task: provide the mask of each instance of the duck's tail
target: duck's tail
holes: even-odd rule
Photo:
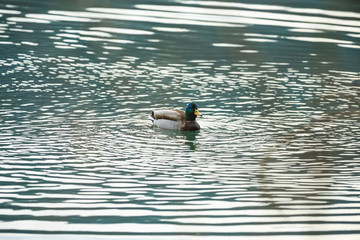
[[[148,115],[148,117],[153,123],[155,119],[154,115],[154,111],[151,111],[151,114]]]

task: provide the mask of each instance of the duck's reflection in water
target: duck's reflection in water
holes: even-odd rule
[[[185,144],[189,146],[190,150],[197,150],[198,146],[197,136],[199,135],[199,131],[183,131],[182,130],[181,135],[185,137],[183,138],[186,140]]]

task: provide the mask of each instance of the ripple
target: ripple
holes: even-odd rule
[[[244,45],[233,44],[225,43],[214,43],[211,45],[218,47],[244,47]]]
[[[95,28],[90,28],[90,30],[95,31],[105,32],[116,33],[126,34],[147,35],[152,35],[153,33],[153,32],[141,30],[127,29],[114,28],[98,27],[93,27]]]
[[[95,20],[88,18],[79,17],[67,16],[52,14],[36,14],[32,13],[30,14],[26,14],[26,17],[30,19],[37,19],[51,21],[64,21],[81,22],[90,22],[95,21]]]
[[[154,27],[153,29],[158,31],[171,32],[189,32],[190,30],[182,28],[175,28],[159,27]]]
[[[0,9],[0,13],[3,14],[10,14],[14,15],[21,14],[21,11],[15,10],[4,9]]]
[[[316,17],[300,15],[277,13],[262,13],[260,16],[257,11],[248,11],[232,10],[222,9],[220,12],[216,9],[195,7],[179,6],[165,6],[138,4],[140,5],[136,5],[137,8],[157,11],[162,10],[165,12],[173,12],[175,13],[180,12],[188,14],[196,13],[200,13],[205,16],[207,15],[216,21],[218,15],[222,15],[222,19],[218,21],[246,24],[272,25],[301,28],[307,28],[319,30],[330,30],[355,32],[356,33],[360,31],[353,26],[359,26],[360,22],[358,21],[343,20],[328,18]],[[199,18],[199,16],[195,16],[192,18]],[[340,24],[338,25],[332,25],[334,24]]]
[[[35,18],[25,17],[27,18],[21,17],[11,17],[6,19],[9,21],[19,22],[38,23],[50,23],[50,21],[46,20],[39,19]]]
[[[338,40],[334,39],[321,38],[307,37],[288,37],[288,39],[300,41],[318,42],[329,43],[347,44],[351,44],[354,42]]]
[[[115,233],[129,233],[133,232],[144,233],[169,233],[170,228],[171,230],[177,232],[184,232],[193,233],[197,232],[202,233],[210,233],[214,232],[225,233],[254,232],[260,233],[264,231],[276,232],[276,224],[263,225],[261,231],[259,231],[259,226],[255,225],[240,226],[200,226],[184,225],[162,224],[132,224],[128,223],[108,224],[104,225],[101,229],[96,228],[97,225],[93,224],[77,224],[76,226],[70,225],[63,221],[54,222],[50,221],[36,221],[24,220],[22,221],[17,221],[2,223],[1,229],[10,229],[14,230],[19,229],[23,229],[49,232],[50,231],[55,231],[58,229],[63,229],[67,232],[72,231],[88,232],[89,231],[104,233],[104,232]],[[304,224],[297,224],[298,228],[305,228],[312,232],[314,231],[325,232],[331,229],[334,231],[340,231],[344,230],[349,231],[356,231],[357,227],[357,224],[338,224],[324,223],[322,224],[316,225],[316,230],[314,227],[310,228]],[[281,229],[287,232],[295,233],[299,230],[293,230],[292,224],[283,224]]]
[[[313,14],[318,14],[332,16],[343,17],[356,18],[360,18],[360,14],[355,12],[343,11],[338,11],[321,9],[309,8],[297,8],[286,6],[275,5],[255,4],[249,4],[229,2],[204,1],[196,1],[182,0],[184,1],[179,1],[184,4],[199,5],[209,6],[224,7],[229,7],[249,9],[260,10],[261,10],[284,11],[301,13],[306,12]]]

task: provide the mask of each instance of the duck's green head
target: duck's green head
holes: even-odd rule
[[[189,103],[186,108],[185,111],[185,117],[186,121],[195,121],[197,116],[202,116],[199,111],[196,104],[194,103]]]

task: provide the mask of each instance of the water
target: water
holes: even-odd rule
[[[11,1],[5,0],[0,3],[0,182],[0,232],[1,239],[134,239],[274,239],[360,239],[360,127],[359,95],[360,81],[360,4],[356,1],[257,1],[253,2],[191,1]],[[196,102],[204,116],[198,120],[202,128],[198,133],[170,131],[152,127],[147,116],[152,109],[183,108],[191,101]]]

